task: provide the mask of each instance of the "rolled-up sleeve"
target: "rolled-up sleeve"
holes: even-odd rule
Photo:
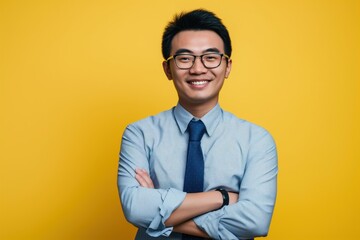
[[[238,202],[234,204],[226,206],[219,210],[205,214],[194,219],[198,227],[207,232],[210,237],[216,239],[249,239],[261,236],[266,236],[268,232],[275,204],[277,188],[277,178],[278,168],[276,147],[272,137],[264,130],[253,135],[249,147],[244,176],[241,183]]]
[[[147,170],[149,173],[149,164],[148,159],[149,155],[149,151],[145,145],[143,133],[138,129],[135,126],[129,125],[124,132],[121,145],[118,175],[118,187],[123,211],[127,220],[136,226],[146,228],[149,235],[155,237],[163,235],[164,236],[169,236],[172,231],[173,227],[166,227],[164,223],[175,209],[181,204],[185,197],[185,193],[174,188],[164,189],[153,189],[141,187],[135,178],[135,169],[140,168]]]

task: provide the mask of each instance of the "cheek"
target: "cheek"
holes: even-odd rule
[[[227,75],[227,72],[225,68],[223,69],[218,69],[218,71],[213,71],[213,75],[217,77],[216,78],[220,79],[220,80],[224,79]]]
[[[173,79],[173,80],[179,82],[183,82],[186,77],[186,72],[184,71],[173,70],[171,71]]]
[[[177,90],[181,89],[183,85],[183,83],[186,82],[181,80],[181,75],[180,77],[177,73],[173,73],[173,75],[171,76],[173,76],[172,80],[174,85]]]

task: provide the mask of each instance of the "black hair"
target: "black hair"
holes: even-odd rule
[[[212,12],[202,9],[198,9],[190,12],[184,13],[185,12],[175,15],[174,19],[170,22],[169,22],[164,31],[162,39],[162,54],[165,60],[170,56],[171,44],[172,40],[176,34],[182,31],[189,30],[208,30],[213,31],[219,35],[223,41],[225,53],[230,57],[232,52],[231,41],[227,28],[225,27],[220,18],[219,18]]]

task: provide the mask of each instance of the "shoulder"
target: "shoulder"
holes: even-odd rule
[[[223,121],[229,130],[241,135],[243,139],[248,139],[246,140],[250,143],[249,144],[256,142],[263,141],[274,144],[274,141],[272,136],[268,130],[262,126],[238,117],[232,113],[223,110]]]
[[[128,125],[140,128],[141,128],[145,126],[148,127],[148,126],[157,125],[162,122],[168,121],[171,119],[173,119],[173,108],[170,109],[162,112],[161,112],[155,115],[149,116],[145,118],[139,120]]]
[[[173,120],[173,108],[172,107],[171,109],[161,112],[155,115],[149,116],[147,117],[134,122],[128,125],[127,126],[125,130],[125,134],[128,132],[133,132],[139,134],[144,134],[149,132],[153,132],[160,129],[162,125],[163,125],[167,122]]]

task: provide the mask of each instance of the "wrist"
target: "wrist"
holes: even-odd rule
[[[227,205],[229,205],[229,195],[227,191],[223,189],[220,188],[215,190],[218,191],[221,193],[222,197],[223,200],[222,205],[219,209]]]

